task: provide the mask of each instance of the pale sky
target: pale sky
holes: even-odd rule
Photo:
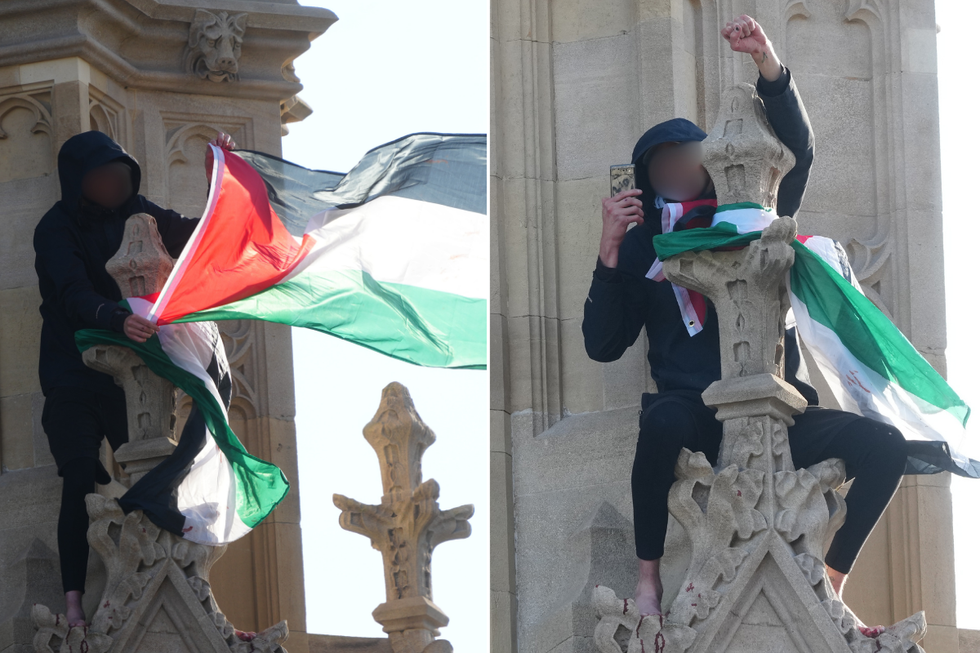
[[[370,637],[386,636],[370,614],[385,598],[382,558],[366,537],[341,530],[331,496],[336,492],[370,505],[379,503],[382,492],[379,462],[360,431],[374,417],[383,387],[395,380],[408,387],[420,415],[438,438],[421,460],[424,479],[433,478],[440,484],[442,509],[474,503],[471,537],[438,545],[432,563],[434,601],[451,618],[442,634],[459,652],[488,652],[489,586],[488,509],[488,374],[484,371],[428,369],[406,364],[317,332],[293,328],[299,470],[306,593],[307,628],[310,633]],[[413,132],[486,133],[488,120],[488,11],[485,0],[428,0],[410,3],[402,0],[301,0],[302,5],[327,7],[340,18],[295,64],[305,89],[300,96],[314,108],[313,116],[291,127],[283,142],[283,158],[310,168],[348,172],[367,150]]]
[[[364,537],[340,530],[331,497],[336,491],[366,503],[377,503],[381,493],[379,463],[360,430],[372,418],[384,386],[395,379],[409,387],[421,416],[435,431],[438,439],[423,459],[423,475],[441,483],[443,509],[470,502],[476,506],[471,538],[439,545],[433,559],[434,600],[452,619],[442,633],[460,652],[488,651],[488,551],[487,547],[488,455],[488,378],[485,372],[424,369],[401,363],[313,331],[293,330],[308,631],[312,633],[377,637],[384,635],[369,614],[384,598],[381,558]],[[388,0],[301,0],[303,4],[326,6],[341,18],[297,62],[297,71],[306,88],[301,95],[316,111],[283,140],[284,158],[312,168],[348,171],[367,149],[415,131],[486,132],[488,117],[487,0],[430,0],[416,3]],[[967,262],[976,258],[970,246],[980,239],[980,229],[972,202],[974,153],[980,150],[980,130],[971,124],[975,95],[965,62],[975,62],[973,26],[980,24],[980,4],[937,0],[940,90],[949,380],[966,402],[980,408],[980,384],[974,371],[980,366],[980,352],[974,343],[972,270]],[[974,512],[980,503],[980,481],[953,478],[953,489],[959,627],[980,629],[980,602],[968,588],[980,585],[980,559],[974,554],[980,531]],[[975,417],[969,430],[980,442],[980,417]]]
[[[979,60],[975,50],[975,27],[980,19],[980,4],[955,0],[936,0],[936,14],[941,30],[938,36],[941,147],[942,151],[943,221],[945,253],[948,381],[974,411],[967,429],[976,444],[980,439],[980,385],[976,371],[980,365],[980,352],[975,341],[976,293],[971,285],[977,276],[972,264],[976,259],[975,244],[980,234],[972,192],[976,186],[976,154],[980,149],[980,135],[973,119],[976,115],[976,75],[973,68]],[[960,628],[980,629],[980,601],[974,588],[980,585],[980,559],[977,555],[977,543],[980,538],[980,522],[977,518],[977,508],[980,504],[980,480],[952,477],[957,601],[957,623]],[[973,457],[980,460],[980,447],[974,447]]]

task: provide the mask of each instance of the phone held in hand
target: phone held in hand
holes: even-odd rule
[[[615,165],[610,166],[610,198],[625,190],[631,190],[636,188],[635,177],[635,166],[631,164]]]

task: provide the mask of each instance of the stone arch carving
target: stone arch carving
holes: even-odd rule
[[[16,95],[0,101],[0,122],[9,113],[21,107],[34,115],[34,124],[30,128],[30,132],[34,134],[42,133],[51,134],[51,118],[49,113],[43,105],[29,95]],[[0,139],[6,139],[10,136],[0,125]]]
[[[50,112],[38,99],[29,94],[19,94],[0,99],[0,151],[17,152],[16,156],[0,156],[0,183],[17,179],[27,179],[47,175],[55,169],[55,159],[53,150],[52,123]]]
[[[124,106],[99,89],[90,85],[88,89],[89,95],[89,129],[100,131],[125,147],[125,128],[121,117],[125,114]]]
[[[94,100],[90,104],[89,114],[90,124],[90,129],[99,131],[118,141],[117,115],[106,108],[106,106]]]
[[[171,134],[165,147],[167,178],[167,204],[173,209],[185,215],[198,216],[202,213],[207,199],[208,181],[203,166],[206,143],[219,134],[219,129],[209,124],[195,123],[185,125]]]
[[[242,408],[248,417],[257,416],[259,408],[259,399],[254,380],[256,378],[255,323],[247,320],[231,320],[218,322],[225,348],[233,381],[234,403]]]
[[[852,56],[831,63],[843,71],[824,87],[806,77],[806,71],[801,71],[796,80],[811,92],[806,98],[811,119],[818,130],[818,150],[844,152],[840,160],[815,166],[811,174],[811,183],[801,217],[801,229],[809,233],[821,228],[832,233],[850,233],[846,247],[856,274],[867,296],[891,318],[895,302],[891,257],[894,247],[890,217],[896,204],[889,174],[884,174],[890,167],[892,123],[889,116],[881,120],[875,107],[885,106],[886,71],[890,66],[885,57],[882,7],[874,0],[839,0],[830,6],[818,6],[808,0],[789,0],[784,7],[788,64],[793,65],[793,44],[806,48],[804,25],[813,21],[839,21],[851,31]],[[819,129],[820,117],[835,124],[864,125],[847,133],[831,129]],[[832,116],[839,111],[848,112],[839,121]],[[821,149],[820,142],[830,139],[830,147]],[[849,197],[840,198],[839,188],[845,188]],[[833,206],[844,207],[840,216]],[[843,34],[838,28],[830,33]],[[854,183],[863,178],[866,183]]]

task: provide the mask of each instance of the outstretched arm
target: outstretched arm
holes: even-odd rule
[[[769,122],[778,138],[789,148],[796,158],[796,164],[783,179],[779,187],[777,211],[780,216],[795,216],[799,209],[805,192],[814,155],[814,137],[808,116],[790,72],[780,61],[762,28],[755,20],[745,14],[727,24],[721,33],[729,43],[733,51],[749,53],[759,68],[760,77],[757,83],[757,89],[766,109]]]

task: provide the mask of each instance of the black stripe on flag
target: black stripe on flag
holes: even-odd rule
[[[485,134],[453,134],[420,133],[409,135],[370,150],[348,174],[304,168],[275,156],[255,151],[239,150],[235,152],[251,165],[265,181],[270,203],[289,232],[295,236],[302,236],[310,218],[324,210],[354,208],[382,196],[395,196],[448,206],[487,215],[487,140]]]

